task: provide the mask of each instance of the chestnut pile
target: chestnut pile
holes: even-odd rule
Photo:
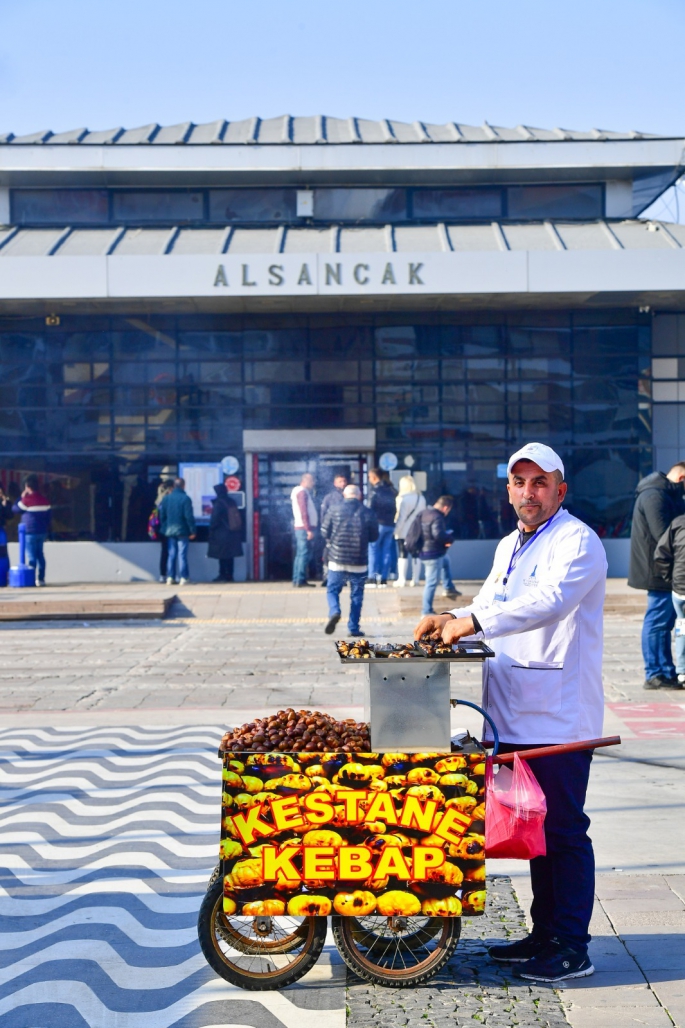
[[[258,718],[237,728],[230,729],[224,734],[219,747],[220,751],[239,752],[326,752],[369,752],[371,748],[368,722],[357,722],[351,718],[339,721],[324,713],[318,711],[302,710],[296,711],[289,707],[265,718]]]

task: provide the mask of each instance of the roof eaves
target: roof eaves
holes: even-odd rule
[[[534,141],[536,138],[532,131],[526,126],[520,123],[515,129],[522,135],[525,140],[530,140]]]
[[[391,123],[389,119],[382,119],[379,124],[386,143],[398,143],[397,137],[396,137]]]
[[[501,137],[495,128],[485,121],[483,123],[483,130],[487,138],[494,141],[500,141]]]
[[[352,143],[362,143],[363,141],[360,132],[357,117],[349,117],[348,122]]]
[[[424,143],[426,142],[430,143],[432,140],[428,132],[424,123],[420,121],[415,121],[412,123],[420,142]]]

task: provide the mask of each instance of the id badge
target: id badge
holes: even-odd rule
[[[685,618],[678,618],[675,622],[675,637],[681,637],[685,636]]]
[[[503,587],[501,590],[495,593],[494,598],[495,602],[505,602],[507,597],[506,596],[506,592]]]

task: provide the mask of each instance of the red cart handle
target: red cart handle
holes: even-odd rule
[[[543,746],[533,749],[515,751],[521,759],[529,760],[538,757],[593,749],[621,744],[621,736],[613,736],[562,744]],[[495,763],[501,764],[513,762],[514,752],[509,753],[500,753],[490,759]]]

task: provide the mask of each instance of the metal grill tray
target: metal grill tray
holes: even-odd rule
[[[495,655],[493,650],[482,641],[476,640],[463,643],[455,644],[451,654],[430,655],[420,643],[412,644],[413,656],[411,657],[397,659],[406,660],[469,661],[482,661]],[[408,644],[370,644],[371,653],[369,657],[342,657],[337,648],[337,643],[334,643],[339,658],[342,663],[361,665],[378,660],[387,660],[390,653]]]

